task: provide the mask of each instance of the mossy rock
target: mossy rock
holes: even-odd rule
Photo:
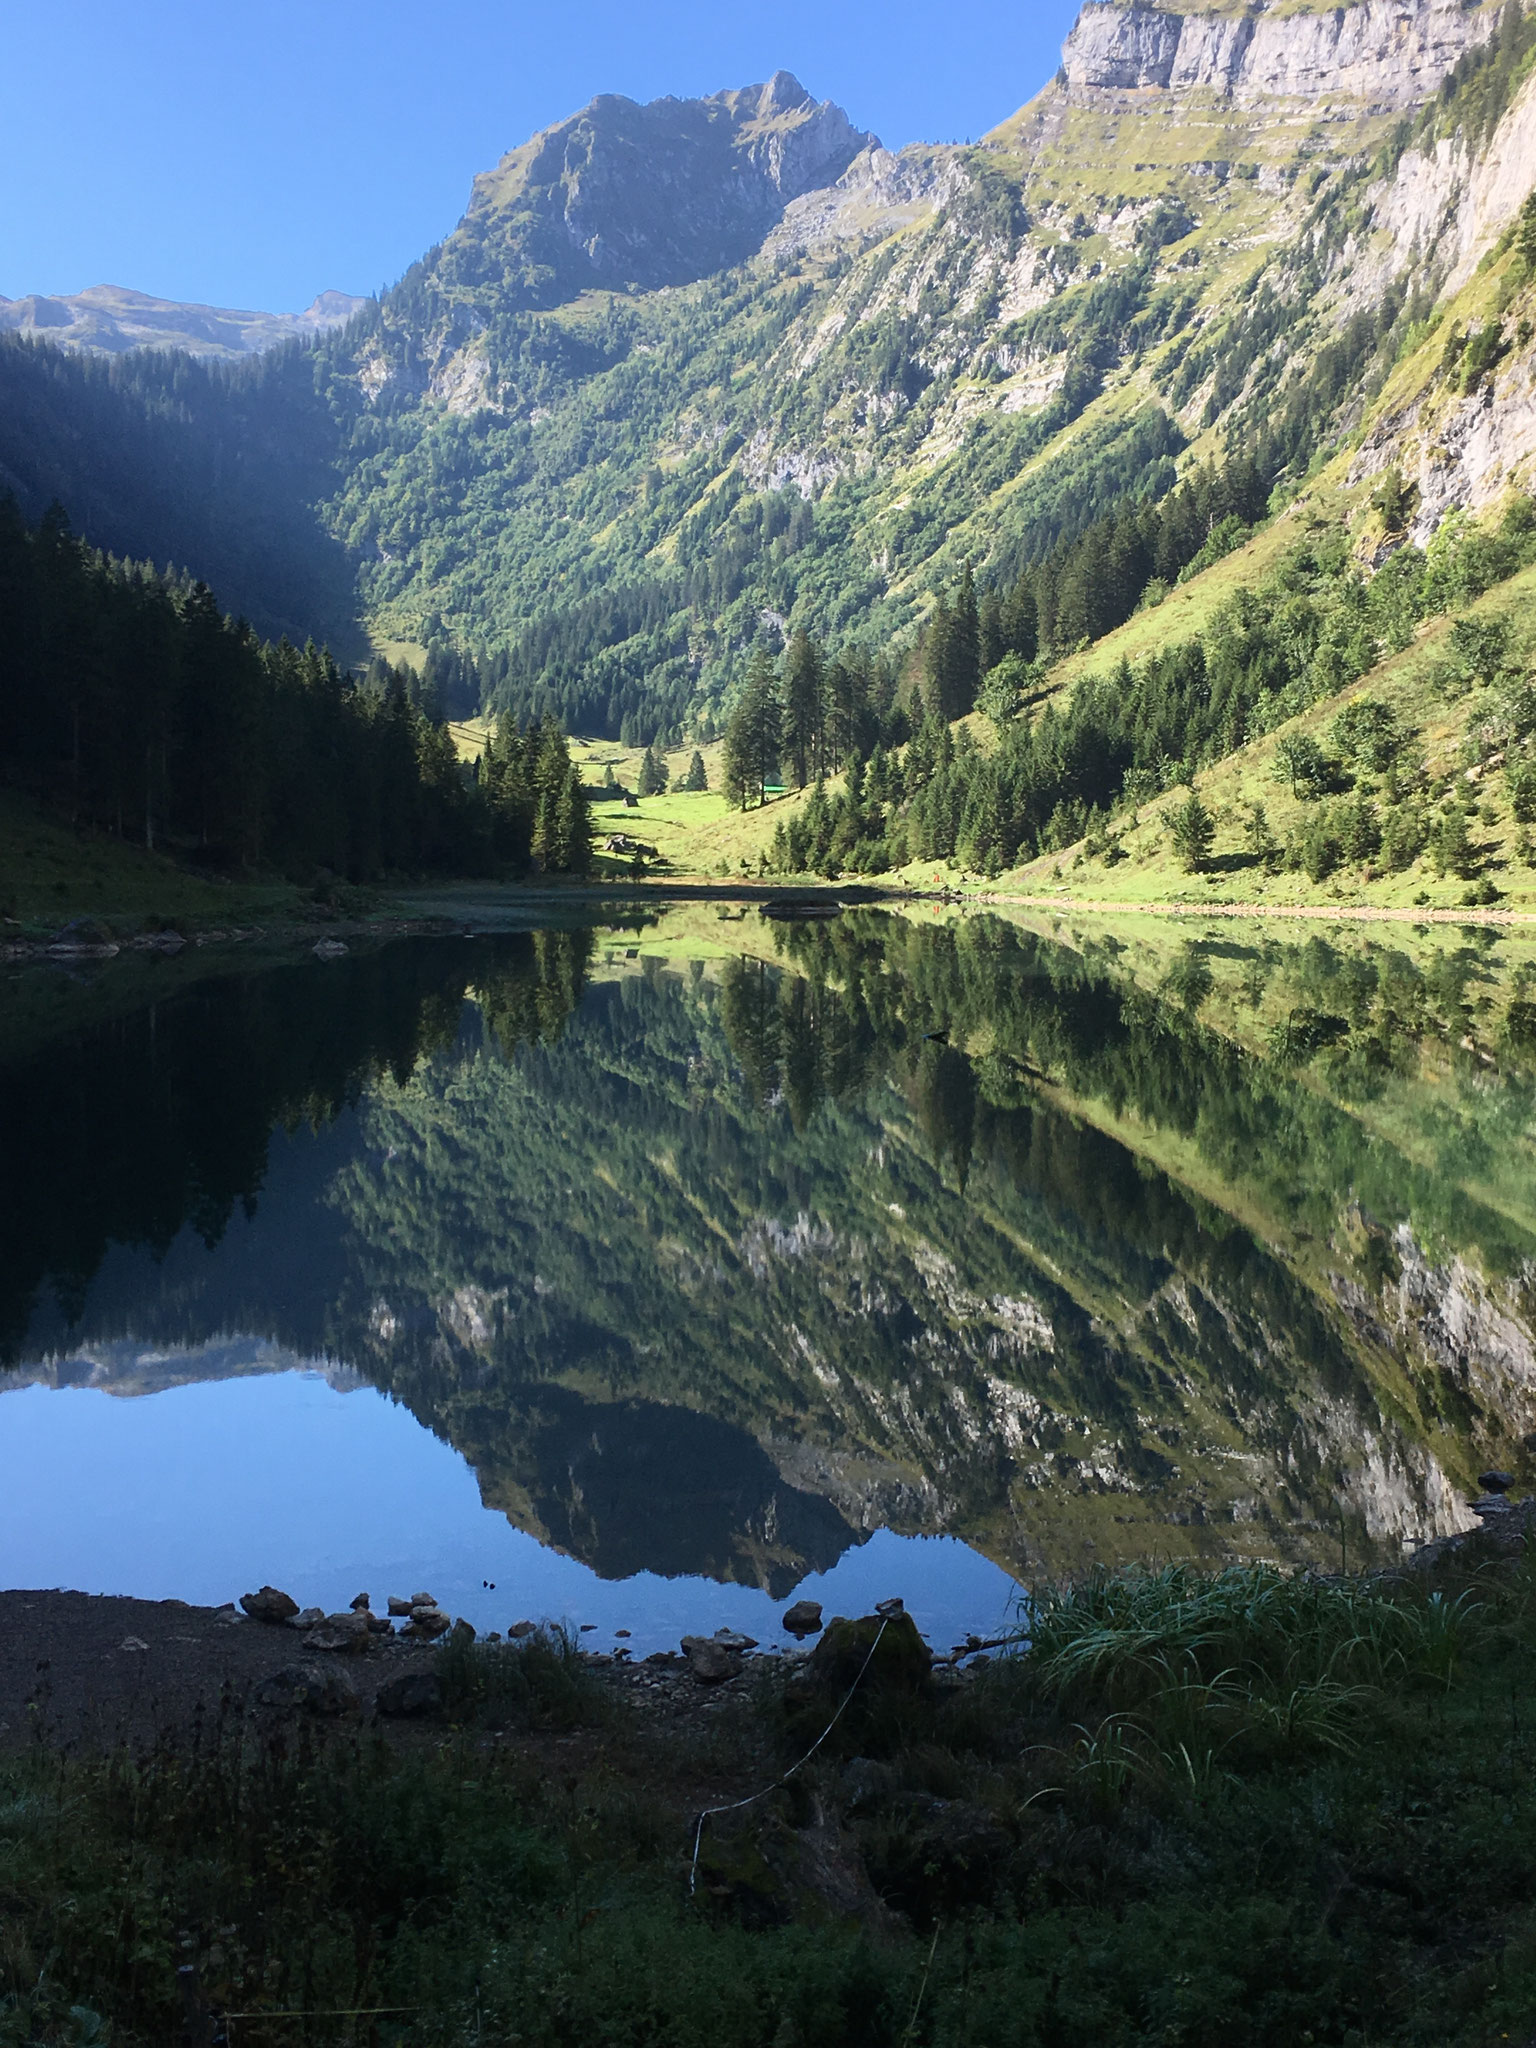
[[[833,1691],[847,1691],[858,1679],[861,1692],[920,1692],[929,1688],[931,1673],[931,1653],[908,1613],[885,1618],[873,1614],[855,1619],[833,1617],[807,1663],[807,1675],[817,1684]]]

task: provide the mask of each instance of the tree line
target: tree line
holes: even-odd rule
[[[812,796],[777,826],[767,862],[778,873],[880,873],[916,860],[956,861],[986,875],[1086,838],[1112,848],[1114,820],[1367,673],[1383,653],[1406,646],[1417,620],[1466,604],[1536,556],[1536,513],[1522,501],[1494,534],[1453,518],[1426,551],[1403,545],[1372,578],[1358,571],[1343,530],[1325,529],[1300,540],[1261,587],[1237,591],[1199,634],[1088,677],[1031,716],[1003,658],[984,679],[979,698],[997,730],[997,745],[984,749],[969,726],[954,723],[954,647],[970,657],[972,618],[979,645],[981,607],[966,576],[947,605],[947,643],[937,655],[931,636],[918,677],[904,680],[912,728],[902,744],[895,715],[869,750],[851,750],[836,788],[813,759],[802,779],[788,745],[792,670],[835,667],[811,643],[775,662],[756,651],[728,739],[727,782],[737,801],[761,801],[775,771],[788,771]],[[1404,747],[1381,769],[1376,740],[1341,731],[1336,772],[1304,793],[1352,789],[1371,815],[1318,813],[1307,846],[1272,847],[1261,818],[1252,827],[1255,855],[1321,871],[1390,846],[1394,864],[1407,865],[1432,843],[1458,873],[1457,827],[1428,817],[1422,762]],[[1196,867],[1210,850],[1196,805],[1174,822],[1175,852]],[[1491,760],[1527,730],[1514,715],[1490,714],[1479,757]],[[1536,812],[1536,770],[1514,751],[1504,770],[1516,798]],[[1380,772],[1382,809],[1360,791]]]
[[[591,859],[585,795],[559,730],[546,724],[523,733],[506,720],[480,770],[465,771],[445,726],[423,709],[420,678],[380,662],[359,682],[320,648],[260,641],[245,622],[225,616],[207,585],[110,558],[76,537],[56,505],[31,529],[10,500],[0,503],[0,777],[78,827],[95,827],[221,872],[275,872],[305,883],[322,873],[360,883],[396,873],[488,873],[499,865],[583,872]]]

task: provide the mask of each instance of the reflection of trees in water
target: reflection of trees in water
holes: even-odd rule
[[[1518,1261],[1530,1240],[1319,1093],[1211,1031],[1177,991],[1142,992],[1112,964],[985,919],[928,932],[881,914],[783,932],[784,962],[733,961],[719,981],[652,970],[585,988],[593,940],[584,932],[398,945],[374,956],[217,982],[73,1046],[29,1125],[29,1171],[57,1175],[20,1273],[89,1275],[112,1237],[162,1250],[189,1219],[214,1243],[238,1201],[260,1210],[210,1257],[183,1234],[159,1275],[113,1263],[91,1293],[92,1326],[195,1342],[212,1330],[252,1329],[356,1365],[470,1458],[494,1502],[535,1502],[544,1527],[594,1559],[628,1559],[633,1503],[656,1488],[652,1546],[732,1575],[777,1574],[874,1520],[973,1531],[1000,1514],[1027,1517],[1054,1489],[1236,1487],[1199,1446],[1223,1442],[1258,1460],[1281,1523],[1331,1494],[1325,1411],[1362,1440],[1389,1436],[1344,1317],[1287,1258],[1169,1174],[1056,1098],[1182,1138],[1233,1205],[1328,1239],[1356,1198],[1383,1221],[1442,1217],[1454,1242]],[[1475,1001],[1482,982],[1460,962],[1433,987],[1387,961],[1345,977],[1327,953],[1268,957],[1266,970],[1358,1036],[1383,1029],[1386,1007]],[[800,1438],[815,1417],[814,1459],[872,1458],[908,1490],[818,1519],[761,1445]],[[1337,1257],[1379,1294],[1391,1271],[1380,1221],[1351,1224]],[[46,1234],[70,1181],[102,1180],[92,1235]],[[317,1143],[266,1149],[272,1123],[324,1125],[354,1101],[358,1110]],[[136,1175],[145,1100],[165,1121],[166,1161]],[[736,1433],[683,1460],[685,1410]],[[1239,949],[1203,944],[1199,970],[1242,973]],[[187,1076],[185,1100],[158,1082],[154,1059]],[[84,1112],[48,1154],[74,1099]]]
[[[816,1104],[848,1092],[839,1049],[850,1042],[863,1048],[851,1086],[883,1069],[909,1093],[935,1154],[966,1173],[968,1127],[979,1144],[993,1113],[1022,1098],[1046,1075],[1073,1093],[1195,1143],[1214,1175],[1290,1225],[1324,1236],[1353,1199],[1381,1218],[1475,1254],[1495,1272],[1511,1274],[1536,1253],[1536,1235],[1458,1185],[1489,1171],[1501,1139],[1528,1143],[1536,1114],[1523,982],[1500,1027],[1497,1080],[1465,1044],[1500,974],[1486,937],[1456,942],[1418,961],[1386,945],[1361,955],[1314,936],[1301,945],[1188,942],[1154,994],[1097,958],[982,917],[936,931],[873,912],[848,912],[832,923],[778,929],[786,966],[773,1016],[772,978],[749,966],[754,1005],[751,1055],[738,1049],[735,1012],[724,1012],[728,1036],[761,1101],[764,1048],[780,1045],[802,976],[814,993],[818,1045],[800,1056],[798,1125]],[[1241,970],[1249,989],[1263,991],[1283,972],[1297,1001],[1272,1038],[1267,1062],[1199,1020],[1220,963]],[[1410,1088],[1424,1047],[1461,1062],[1467,1084],[1448,1089],[1437,1077],[1407,1102],[1434,1148],[1434,1164],[1420,1163],[1352,1112],[1394,1082]],[[936,1050],[935,1032],[964,1063],[966,1076]],[[1324,1085],[1300,1089],[1293,1076],[1307,1065]],[[969,1124],[966,1087],[975,1086],[975,1121]]]
[[[112,1243],[163,1253],[186,1225],[211,1246],[220,1240],[237,1205],[249,1210],[264,1185],[273,1130],[321,1127],[386,1073],[404,1085],[422,1058],[454,1043],[471,980],[487,992],[487,1017],[503,1046],[555,1037],[581,994],[592,944],[590,933],[542,932],[495,940],[401,943],[334,963],[273,967],[213,978],[9,1068],[0,1078],[6,1103],[4,1169],[0,1176],[0,1358],[17,1356],[38,1290],[51,1287],[67,1324],[77,1320],[89,1281]]]
[[[487,1024],[505,1056],[510,1057],[517,1045],[526,1042],[554,1042],[559,1038],[586,985],[597,937],[592,930],[540,930],[531,934],[532,957],[522,948],[514,955],[499,949],[486,968],[475,973],[473,991]]]

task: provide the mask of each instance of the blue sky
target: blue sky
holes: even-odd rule
[[[912,141],[975,138],[1031,96],[1053,73],[1077,0],[974,0],[961,11],[909,2],[663,0],[527,5],[520,0],[94,0],[11,1],[0,80],[0,295],[72,291],[103,282],[209,303],[296,311],[327,286],[364,293],[392,280],[460,216],[474,171],[600,91],[690,95],[763,78],[782,65],[893,147]]]

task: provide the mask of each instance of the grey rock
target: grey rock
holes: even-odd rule
[[[1486,40],[1498,23],[1497,9],[1469,9],[1459,0],[1363,0],[1352,6],[1302,12],[1268,0],[1221,15],[1189,4],[1187,11],[1130,0],[1089,0],[1063,48],[1063,66],[1070,89],[1210,91],[1250,104],[1270,98],[1359,99],[1379,107],[1408,107],[1430,97],[1465,52]]]
[[[271,1624],[282,1624],[299,1612],[298,1603],[287,1593],[265,1584],[255,1593],[242,1595],[239,1603],[244,1612],[253,1619]]]
[[[644,289],[683,284],[749,258],[795,198],[830,186],[875,139],[854,129],[840,107],[814,101],[796,79],[782,70],[766,83],[701,99],[662,99],[643,106],[619,95],[601,95],[575,115],[539,134],[474,181],[469,210],[456,234],[483,249],[532,233],[557,273],[552,285],[563,298],[587,289]]]
[[[303,1638],[304,1645],[309,1649],[328,1653],[353,1653],[364,1647],[366,1639],[322,1625],[308,1632]]]
[[[473,1626],[462,1617],[454,1621],[449,1636],[449,1643],[453,1646],[462,1648],[472,1645],[476,1639],[476,1632]]]
[[[1507,1493],[1515,1484],[1514,1475],[1498,1470],[1490,1470],[1478,1475],[1478,1484],[1485,1494],[1501,1495]]]
[[[1496,1517],[1509,1514],[1513,1508],[1513,1504],[1503,1495],[1485,1495],[1474,1500],[1471,1504],[1473,1512],[1483,1518]]]
[[[758,1647],[757,1639],[726,1628],[716,1630],[712,1640],[727,1650],[743,1653]]]
[[[254,1689],[251,1699],[257,1707],[280,1711],[302,1711],[325,1717],[333,1717],[357,1710],[360,1704],[356,1689],[342,1673],[334,1669],[300,1665],[285,1668],[263,1679]]]
[[[822,1620],[823,1610],[820,1603],[809,1600],[800,1600],[787,1608],[782,1618],[784,1629],[799,1638],[820,1632],[823,1624]]]
[[[359,1652],[367,1648],[371,1633],[366,1615],[349,1612],[330,1614],[304,1638],[306,1645],[314,1649],[332,1652]]]
[[[715,1684],[739,1676],[744,1666],[740,1654],[716,1639],[685,1635],[681,1640],[681,1647],[688,1659],[693,1676],[704,1683]]]
[[[433,1640],[445,1633],[452,1625],[451,1618],[439,1608],[413,1608],[410,1621],[402,1633],[422,1639]]]
[[[876,1603],[874,1612],[883,1619],[890,1620],[905,1614],[904,1601],[897,1596]]]
[[[325,1620],[324,1610],[317,1607],[310,1607],[301,1610],[288,1618],[286,1625],[302,1632],[315,1628]]]
[[[370,1595],[365,1591],[355,1596],[349,1604],[352,1611],[357,1612],[365,1612],[370,1610]]]
[[[509,1639],[521,1640],[537,1632],[537,1624],[530,1620],[525,1619],[511,1625],[507,1632]]]
[[[395,1596],[389,1596],[387,1602],[387,1611],[389,1616],[399,1618],[408,1618],[412,1611],[412,1604],[410,1600]]]
[[[374,1705],[378,1714],[390,1718],[418,1718],[441,1711],[443,1703],[442,1684],[435,1674],[427,1672],[406,1672],[380,1686]]]

